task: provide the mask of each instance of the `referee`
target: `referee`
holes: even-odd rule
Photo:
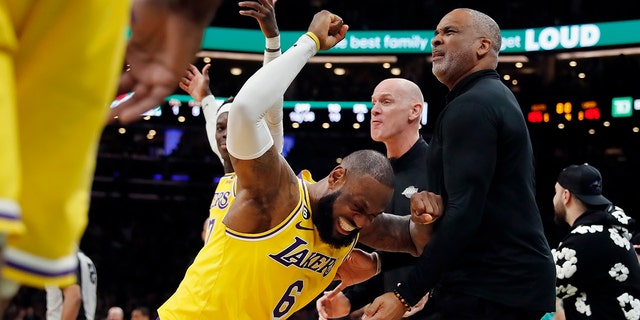
[[[64,288],[53,286],[46,286],[47,316],[47,320],[94,320],[95,316],[97,297],[97,274],[95,266],[91,259],[79,250],[77,254],[78,262],[78,267],[76,272],[77,282],[74,284]]]

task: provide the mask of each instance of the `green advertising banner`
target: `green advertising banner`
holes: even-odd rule
[[[305,110],[316,109],[334,110],[339,111],[343,109],[350,109],[357,113],[367,113],[367,109],[371,109],[371,101],[284,101],[283,106],[285,108]],[[175,94],[168,97],[164,100],[172,104],[172,100],[187,104],[191,103],[195,103],[194,99],[189,95]],[[222,103],[227,98],[221,97],[216,97],[217,103]]]
[[[502,30],[502,53],[521,53],[541,51],[576,49],[619,45],[640,44],[640,20],[624,21],[536,28],[526,29]],[[358,55],[377,54],[396,54],[431,53],[431,40],[434,34],[434,30],[407,30],[403,31],[349,31],[346,38],[330,50],[321,52],[321,54],[354,54]],[[239,52],[250,52],[261,53],[264,49],[264,39],[262,33],[258,30],[210,27],[206,30],[202,46],[203,50],[213,50]],[[281,31],[281,43],[283,48],[289,48],[305,31]]]

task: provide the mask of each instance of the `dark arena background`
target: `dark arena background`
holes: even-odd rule
[[[535,154],[538,203],[550,245],[556,246],[564,227],[553,224],[553,188],[558,172],[567,165],[587,162],[599,168],[604,178],[604,195],[636,219],[640,218],[640,51],[640,14],[637,1],[527,1],[523,0],[475,1],[413,0],[407,1],[353,0],[279,0],[275,6],[280,32],[304,33],[314,13],[321,9],[327,9],[341,16],[354,32],[419,31],[430,39],[440,18],[455,7],[468,7],[487,13],[495,19],[503,30],[532,30],[531,38],[504,38],[505,46],[541,46],[539,50],[502,52],[498,71],[518,99],[528,123]],[[188,266],[202,245],[200,234],[218,178],[223,174],[222,166],[209,147],[201,111],[179,88],[154,114],[129,125],[110,125],[105,128],[100,145],[92,193],[89,224],[80,247],[96,264],[98,275],[98,308],[96,319],[103,319],[109,306],[122,306],[127,319],[135,306],[147,306],[153,311],[174,291]],[[423,120],[422,135],[429,141],[435,120],[443,107],[447,89],[431,74],[430,43],[426,53],[401,52],[336,54],[321,53],[306,66],[285,94],[285,113],[286,157],[295,170],[310,169],[316,177],[323,177],[348,153],[365,147],[384,151],[384,145],[370,140],[367,103],[376,84],[387,77],[404,77],[416,82],[423,91],[428,111]],[[194,63],[199,69],[209,60],[212,92],[220,98],[234,95],[250,75],[262,65],[261,51],[245,52],[208,48],[200,53]],[[260,33],[256,21],[239,15],[237,1],[225,1],[210,27],[239,28]],[[23,289],[14,302],[19,308],[32,307],[35,315],[43,319],[44,297],[33,289]],[[561,35],[572,26],[585,38],[583,45],[549,45],[557,34]],[[636,29],[621,27],[614,36],[629,35],[630,41],[606,38],[605,28],[611,22],[628,22]],[[599,44],[587,46],[592,24],[601,28]],[[300,314],[299,319],[318,319],[310,312]],[[264,46],[264,40],[258,40],[258,50]]]

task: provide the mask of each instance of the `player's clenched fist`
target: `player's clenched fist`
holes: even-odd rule
[[[442,197],[432,192],[426,191],[421,191],[413,194],[410,200],[411,206],[411,219],[414,223],[423,224],[430,224],[443,215],[444,207]]]

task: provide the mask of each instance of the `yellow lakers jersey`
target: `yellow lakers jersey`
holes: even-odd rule
[[[218,219],[222,219],[235,199],[235,185],[236,177],[235,173],[227,173],[218,182],[210,208],[209,218],[206,231],[205,240],[205,244],[207,243],[215,222]]]
[[[356,238],[350,247],[335,248],[323,242],[313,224],[305,177],[299,178],[299,201],[297,206],[283,222],[270,230],[259,234],[239,233],[228,228],[221,222],[224,215],[212,217],[213,223],[210,237],[188,270],[177,290],[158,310],[159,318],[163,320],[186,319],[232,319],[237,320],[285,319],[309,303],[324,291],[333,279],[338,268],[358,240]],[[234,195],[231,191],[228,201],[233,203]]]

